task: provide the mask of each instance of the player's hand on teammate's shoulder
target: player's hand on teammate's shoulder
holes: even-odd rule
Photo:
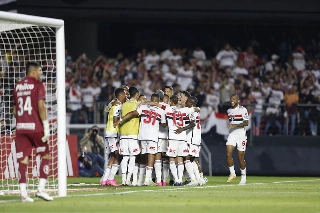
[[[200,108],[198,107],[194,107],[194,111],[197,112],[201,113],[200,112]]]
[[[120,123],[121,125],[122,120],[116,120],[118,121],[114,122],[113,126],[114,126],[115,129]]]
[[[228,124],[227,127],[229,129],[233,129],[235,127],[234,124]]]

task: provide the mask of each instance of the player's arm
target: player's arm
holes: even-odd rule
[[[147,101],[139,105],[145,105],[156,106],[160,108],[161,108],[161,104],[156,102],[151,101]]]
[[[181,128],[179,127],[174,131],[176,134],[180,134],[182,132],[192,128],[195,127],[196,123],[195,125],[195,120],[191,120],[189,124],[189,125],[186,126]]]
[[[47,113],[45,105],[45,101],[44,99],[40,99],[39,101],[38,99],[38,104],[39,114],[42,121],[47,120]]]
[[[128,120],[134,117],[139,116],[139,114],[137,110],[133,111],[132,111],[128,113],[123,117],[119,120],[115,122],[114,123],[114,127],[115,127],[120,124],[120,125],[127,121]]]
[[[16,112],[16,107],[17,106],[13,105],[13,114],[16,118],[17,110]]]
[[[116,105],[118,106],[115,106],[113,117],[113,124],[115,124],[120,119],[121,113],[121,105]]]
[[[194,112],[196,112],[200,113],[200,109],[201,108],[197,107],[192,108],[194,109]]]
[[[104,112],[107,113],[108,113],[111,107],[115,105],[120,104],[118,100],[117,99],[113,99],[113,101],[112,99],[106,107],[105,106]]]
[[[228,127],[229,129],[238,128],[245,127],[249,125],[249,120],[245,120],[241,123],[237,124],[229,124]]]
[[[12,103],[13,105],[12,112],[15,117],[17,116],[17,112],[16,103],[17,105],[16,100],[17,100],[15,91],[14,89],[13,94],[12,101],[13,99]]]
[[[164,129],[167,125],[167,121],[165,111],[161,109],[161,113],[162,111],[161,116],[161,122],[160,124]]]
[[[248,113],[246,109],[244,109],[242,114],[243,120],[243,122],[238,124],[229,124],[228,127],[229,129],[238,128],[245,127],[249,125],[249,118]]]
[[[123,123],[126,122],[126,121],[131,119],[131,118],[139,116],[139,114],[137,110],[133,111],[132,111],[128,113],[123,117],[122,118],[121,120],[123,120],[119,123]]]
[[[41,120],[42,120],[44,131],[44,135],[41,140],[43,141],[41,142],[47,142],[49,140],[50,134],[49,123],[47,119],[47,110],[45,104],[45,100],[43,99],[39,99],[38,102],[38,112]]]

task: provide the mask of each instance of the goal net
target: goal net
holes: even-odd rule
[[[26,76],[25,68],[27,62],[32,61],[38,62],[42,68],[42,81],[45,85],[46,89],[46,100],[47,114],[50,125],[51,136],[49,142],[51,159],[50,160],[50,171],[46,188],[52,194],[66,195],[66,190],[65,183],[66,175],[62,165],[62,172],[59,167],[65,159],[64,147],[65,139],[65,120],[61,117],[65,111],[65,98],[64,90],[58,87],[64,87],[64,32],[57,32],[63,27],[63,21],[59,20],[25,15],[0,12],[0,113],[1,125],[0,148],[0,190],[8,194],[14,194],[19,193],[18,176],[18,166],[15,149],[15,119],[12,113],[12,91],[16,83]],[[39,174],[40,156],[36,156],[36,150],[33,150],[33,154],[29,161],[27,173],[27,184],[29,193],[36,192]],[[64,108],[62,113],[57,111]],[[62,34],[59,39],[56,37],[60,34]],[[62,22],[57,26],[57,21]],[[64,139],[60,136],[64,134]],[[56,99],[59,95],[59,100]]]

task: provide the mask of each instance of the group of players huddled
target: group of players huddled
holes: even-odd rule
[[[110,102],[105,111],[108,112],[108,119],[105,134],[105,140],[106,146],[110,151],[110,157],[103,176],[100,181],[100,185],[106,185],[119,186],[116,182],[114,177],[117,173],[120,165],[122,173],[122,185],[143,186],[154,184],[158,186],[167,186],[167,184],[178,186],[186,185],[191,186],[203,185],[208,181],[203,175],[198,161],[201,144],[201,140],[200,109],[196,107],[197,99],[193,97],[186,91],[181,92],[179,96],[173,94],[173,88],[169,86],[165,86],[164,91],[158,90],[153,94],[148,102],[145,96],[140,94],[139,90],[134,87],[129,87],[124,85],[114,91],[115,99]],[[182,180],[185,175],[185,181]]]

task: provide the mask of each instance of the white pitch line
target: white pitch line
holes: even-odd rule
[[[281,183],[290,183],[305,182],[310,182],[320,180],[320,179],[312,179],[310,180],[304,180],[290,181],[286,181],[274,182],[272,182],[276,184]]]
[[[187,187],[181,187],[164,189],[152,190],[135,190],[119,192],[101,193],[89,194],[69,195],[66,197],[83,197],[96,196],[113,195],[130,194],[134,193],[147,192],[152,192],[171,191],[179,191],[193,188],[194,189],[214,188],[229,187],[242,187],[250,185],[262,185],[273,184],[290,183],[307,182],[320,181],[320,179],[312,179],[311,180],[307,180],[287,181],[272,182],[260,183],[261,182],[253,183],[249,183],[245,185],[226,184],[221,185],[207,186]],[[0,200],[0,203],[19,202],[21,201],[19,200]],[[60,198],[61,197],[55,196],[52,197],[56,198]]]

